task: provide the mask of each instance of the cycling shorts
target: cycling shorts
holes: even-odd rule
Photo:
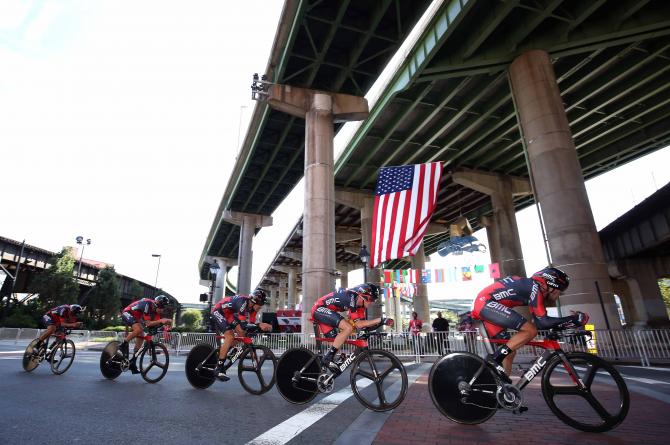
[[[123,312],[121,316],[122,321],[125,326],[131,326],[136,323],[139,323],[139,321],[135,319],[135,317],[129,312]]]
[[[225,331],[234,329],[235,325],[232,321],[228,319],[222,314],[218,310],[212,313],[212,319],[214,323],[214,326],[217,331],[221,333],[225,332]]]
[[[320,306],[312,309],[312,317],[318,324],[321,333],[325,336],[331,336],[334,330],[335,335],[338,332],[336,328],[339,326],[340,321],[344,319],[340,314],[326,307]]]
[[[48,315],[44,315],[41,320],[44,326],[57,325],[59,325],[59,323],[57,323]]]
[[[519,330],[523,324],[528,322],[523,316],[510,308],[500,303],[493,300],[481,300],[477,299],[472,314],[474,318],[482,320],[487,333],[490,338],[504,338],[506,328],[507,329]]]

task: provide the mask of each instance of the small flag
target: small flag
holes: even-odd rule
[[[468,265],[467,267],[462,267],[462,280],[465,281],[471,281],[472,279],[472,274],[471,269]]]
[[[421,283],[431,283],[431,270],[425,269],[421,271]]]
[[[435,272],[435,281],[436,283],[440,283],[444,282],[445,279],[444,274],[444,269],[436,269]]]
[[[384,270],[384,281],[386,285],[390,285],[392,283],[393,279],[393,270]]]
[[[500,278],[500,273],[499,264],[497,263],[493,263],[489,265],[489,273],[491,278],[496,279]]]
[[[477,273],[484,273],[485,269],[484,265],[475,265],[474,268],[474,272]]]

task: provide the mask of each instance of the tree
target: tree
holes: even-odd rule
[[[661,292],[663,301],[666,307],[666,311],[670,314],[670,279],[663,279],[658,282]]]
[[[189,309],[184,312],[181,317],[181,322],[189,329],[196,329],[200,327],[202,319],[201,311],[192,309]]]
[[[99,272],[96,285],[90,293],[86,302],[87,312],[88,316],[94,321],[94,326],[98,328],[104,327],[104,325],[108,325],[113,318],[118,315],[121,305],[121,299],[120,282],[117,274],[113,266],[108,266]]]
[[[48,309],[63,304],[72,304],[77,302],[79,292],[79,288],[73,273],[75,264],[75,260],[69,252],[69,250],[63,249],[62,251],[51,258],[50,263],[51,267],[42,272],[36,277],[35,284],[35,288],[39,296],[41,309]]]

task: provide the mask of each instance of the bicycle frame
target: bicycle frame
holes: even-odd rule
[[[226,358],[230,358],[230,362],[225,365],[223,369],[226,371],[234,364],[245,350],[249,348],[253,341],[250,337],[234,337],[234,343],[242,343],[242,346],[238,348],[238,349],[232,357],[229,356],[230,350]],[[209,355],[201,362],[198,368],[202,369],[204,364],[212,357],[215,353],[218,361],[218,354],[221,346],[220,342],[225,337],[222,335],[217,335],[216,337],[217,347],[213,349]],[[213,371],[213,368],[210,370]]]

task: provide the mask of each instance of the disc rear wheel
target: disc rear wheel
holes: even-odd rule
[[[39,366],[40,360],[38,355],[38,351],[34,348],[38,341],[38,339],[34,339],[26,348],[23,357],[22,364],[25,371],[30,372]]]
[[[465,424],[476,424],[484,422],[494,415],[498,407],[496,398],[497,382],[492,372],[481,358],[473,354],[462,352],[450,354],[442,358],[432,366],[429,377],[428,386],[432,401],[438,410],[452,421]],[[473,380],[474,375],[481,370],[480,374]]]
[[[315,397],[318,391],[316,380],[321,372],[317,358],[314,353],[305,348],[293,348],[285,352],[280,359],[276,368],[276,379],[277,387],[281,395],[288,401],[295,404],[302,404],[307,403]],[[301,373],[299,372],[304,368],[306,369]]]
[[[100,370],[104,377],[108,379],[116,379],[122,372],[121,363],[123,359],[119,350],[120,343],[117,341],[111,341],[106,345],[101,354],[100,361]]]
[[[214,370],[217,364],[217,354],[214,353],[214,348],[208,343],[200,343],[191,349],[186,359],[185,366],[185,371],[187,379],[194,388],[205,389],[212,385],[215,381]]]

